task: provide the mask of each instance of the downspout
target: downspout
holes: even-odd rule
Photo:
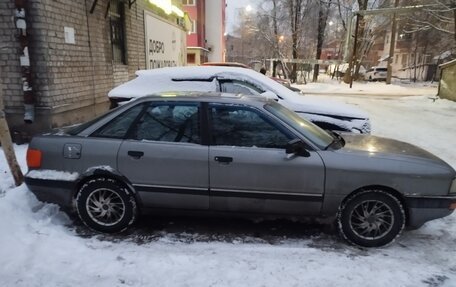
[[[22,53],[21,52],[20,59],[21,73],[23,90],[24,112],[24,123],[30,124],[34,122],[35,116],[35,96],[33,92],[32,85],[30,62],[29,49],[29,38],[27,32],[27,21],[26,6],[27,0],[15,0],[15,7],[14,14],[15,26],[18,32],[17,37],[19,41]]]

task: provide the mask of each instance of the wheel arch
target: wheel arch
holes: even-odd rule
[[[380,190],[384,192],[388,193],[397,198],[403,207],[405,213],[406,219],[406,225],[408,225],[409,219],[409,214],[406,202],[404,195],[397,190],[391,187],[383,185],[368,185],[359,188],[353,191],[344,197],[342,201],[340,202],[339,209],[345,204],[348,199],[364,191],[373,190]]]
[[[129,190],[133,195],[139,207],[141,202],[138,194],[132,184],[127,178],[117,171],[113,169],[99,168],[90,169],[79,177],[74,186],[72,195],[72,199],[75,200],[82,186],[89,181],[96,178],[108,178],[114,180],[119,183],[121,187]]]

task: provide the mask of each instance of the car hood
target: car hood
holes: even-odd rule
[[[323,99],[317,96],[303,95],[296,94],[292,99],[288,99],[287,103],[281,102],[282,104],[295,111],[309,114],[324,115],[329,115],[335,117],[345,118],[368,119],[369,115],[365,112],[357,108],[357,107],[333,100],[329,100]]]
[[[391,139],[368,135],[342,134],[345,141],[345,146],[338,151],[342,153],[361,154],[367,155],[372,158],[383,158],[395,160],[408,161],[419,163],[426,162],[432,163],[444,166],[453,170],[447,163],[431,153],[423,149],[408,143],[403,142]]]

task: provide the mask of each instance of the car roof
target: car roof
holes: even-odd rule
[[[172,67],[168,67],[156,69],[142,70],[137,71],[136,74],[138,76],[160,76],[174,78],[193,78],[197,79],[205,77],[209,78],[215,74],[226,72],[230,72],[244,74],[248,75],[253,74],[257,75],[259,73],[251,69],[248,69],[240,67],[226,66],[194,66]]]
[[[170,90],[191,91],[189,90],[204,91],[216,90],[216,85],[214,81],[214,77],[222,77],[229,74],[238,79],[251,78],[257,79],[265,76],[251,69],[235,67],[215,66],[187,66],[185,67],[170,67],[147,70],[140,70],[136,72],[137,78],[129,81],[116,87],[109,92],[108,96],[115,98],[124,98],[141,97],[152,93]],[[193,83],[198,81],[198,84]]]
[[[262,105],[270,100],[265,97],[258,96],[254,96],[239,94],[235,94],[215,92],[182,91],[169,91],[165,92],[156,93],[139,98],[133,102],[137,103],[139,101],[153,101],[157,100],[176,101],[190,101],[211,102],[230,103],[237,104]]]
[[[206,62],[201,65],[203,66],[217,66],[234,67],[238,67],[250,69],[250,67],[244,64],[236,62]]]

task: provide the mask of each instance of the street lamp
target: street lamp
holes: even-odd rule
[[[248,4],[244,7],[242,8],[238,8],[235,10],[239,10],[239,14],[241,18],[241,21],[245,22],[246,21],[248,16],[253,10],[253,9],[252,5]],[[245,32],[243,28],[241,28],[241,56],[242,62],[245,62],[245,58],[244,43]]]

